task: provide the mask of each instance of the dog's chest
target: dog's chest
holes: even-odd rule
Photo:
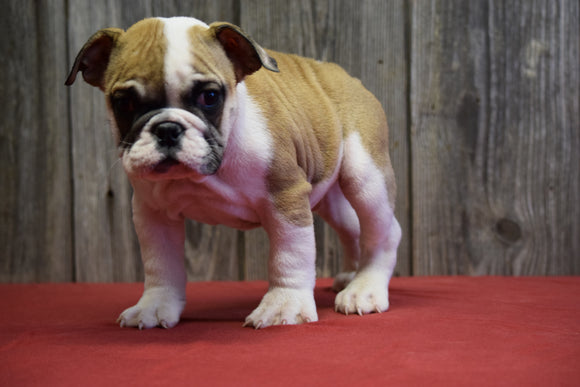
[[[248,177],[243,185],[233,184],[217,176],[211,176],[200,182],[188,179],[165,180],[153,182],[140,180],[133,182],[136,193],[151,207],[166,214],[169,219],[177,220],[185,218],[212,225],[222,224],[234,228],[245,230],[260,226],[259,210],[263,205],[265,199],[263,185],[263,179]]]

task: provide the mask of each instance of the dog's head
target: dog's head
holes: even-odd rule
[[[228,23],[214,23],[209,26],[193,18],[157,19],[141,20],[126,31],[114,28],[100,30],[89,39],[78,54],[66,83],[71,86],[80,70],[85,81],[104,92],[126,172],[131,176],[154,179],[173,178],[185,175],[196,175],[200,177],[216,173],[220,166],[236,112],[236,86],[248,75],[263,67],[278,72],[277,64],[265,51],[237,27]]]

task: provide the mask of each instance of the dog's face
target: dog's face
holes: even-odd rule
[[[115,136],[118,140],[124,167],[129,176],[151,179],[177,178],[186,176],[199,179],[218,172],[237,111],[236,86],[246,76],[263,66],[277,72],[275,61],[235,26],[225,23],[217,23],[210,26],[191,18],[168,19],[146,19],[136,24],[125,32],[117,29],[107,29],[97,32],[87,43],[77,58],[67,84],[73,83],[77,71],[82,71],[85,81],[104,90]]]

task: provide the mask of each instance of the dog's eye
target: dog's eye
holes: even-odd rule
[[[114,111],[115,115],[119,115],[128,116],[133,115],[136,111],[138,107],[139,100],[137,94],[133,88],[128,88],[115,91],[111,96],[111,104]]]
[[[132,96],[128,95],[122,95],[120,96],[115,96],[113,99],[113,108],[116,114],[131,114],[135,112],[136,106],[135,100]]]
[[[196,103],[203,109],[207,110],[211,110],[216,108],[220,105],[222,98],[220,90],[204,90],[197,98]]]

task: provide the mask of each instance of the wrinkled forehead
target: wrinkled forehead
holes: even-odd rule
[[[135,24],[122,35],[112,56],[107,75],[107,90],[111,92],[128,86],[144,88],[140,92],[151,94],[165,94],[170,101],[176,100],[183,91],[191,87],[191,84],[199,80],[224,82],[234,77],[232,66],[217,40],[210,35],[207,24],[192,18],[154,18],[143,20]]]

